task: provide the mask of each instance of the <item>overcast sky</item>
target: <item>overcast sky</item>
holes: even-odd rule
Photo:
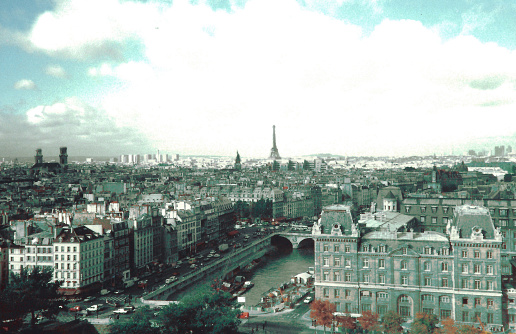
[[[243,158],[268,156],[272,145],[272,125],[276,125],[277,143],[280,155],[285,157],[326,152],[345,155],[406,155],[439,154],[501,144],[516,146],[516,5],[514,1],[436,0],[328,0],[140,1],[104,0],[3,0],[0,7],[0,156],[33,156],[36,148],[41,147],[44,155],[57,155],[59,146],[67,146],[69,155],[111,155],[162,152],[185,154],[235,155],[238,150]]]

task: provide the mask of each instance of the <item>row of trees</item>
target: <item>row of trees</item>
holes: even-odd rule
[[[19,274],[11,273],[9,283],[5,289],[0,292],[0,327],[9,329],[10,331],[17,330],[12,326],[21,327],[24,320],[30,314],[30,328],[36,327],[37,319],[39,315],[51,319],[55,317],[64,305],[64,301],[60,300],[60,296],[58,292],[61,282],[52,282],[53,272],[53,268],[45,268],[37,266],[32,269],[23,268]]]
[[[117,320],[110,328],[110,333],[115,334],[168,334],[191,333],[207,334],[208,333],[226,333],[230,334],[234,333],[238,333],[238,327],[240,323],[238,316],[240,313],[235,301],[230,300],[230,295],[226,292],[218,291],[205,287],[195,294],[184,298],[179,303],[175,303],[165,306],[158,312],[152,310],[148,307],[144,307],[138,308],[134,315],[126,321]]]
[[[316,324],[324,326],[324,329],[336,327],[344,329],[345,332],[352,333],[357,329],[358,325],[367,332],[376,333],[385,333],[392,334],[403,333],[404,330],[402,326],[404,319],[397,313],[393,311],[389,311],[380,319],[379,314],[368,311],[363,312],[358,319],[348,314],[341,316],[334,316],[336,309],[336,305],[327,301],[315,300],[311,305],[310,316]],[[453,319],[447,318],[441,322],[441,327],[438,327],[439,321],[436,315],[424,313],[417,313],[410,327],[410,334],[488,334],[484,330],[468,325],[460,324],[456,324]],[[481,328],[484,325],[480,324]]]

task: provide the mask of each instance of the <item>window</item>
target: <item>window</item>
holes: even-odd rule
[[[339,282],[340,280],[340,272],[334,272],[334,281]]]
[[[443,268],[441,268],[443,272],[447,272],[448,270],[448,263],[446,262],[442,262],[441,267]]]
[[[340,246],[338,245],[334,245],[334,252],[339,252],[340,250]]]
[[[432,217],[431,220],[432,224],[437,224],[437,217]]]
[[[411,307],[407,306],[400,305],[399,308],[399,312],[402,317],[409,317],[411,316],[410,312],[410,308]]]
[[[431,270],[431,266],[430,262],[426,261],[425,263],[424,261],[424,271],[429,271]]]
[[[370,281],[370,275],[368,274],[364,274],[363,277],[363,282],[365,283],[369,283]]]
[[[431,295],[422,295],[422,301],[427,302],[433,302],[434,300],[433,296]]]
[[[474,253],[474,258],[478,258],[476,259],[480,258],[480,252],[477,250],[475,250]]]
[[[508,210],[506,209],[499,209],[499,216],[501,216],[506,217],[507,215]]]
[[[402,253],[403,255],[407,255],[407,248],[405,247],[402,248]]]
[[[410,303],[410,300],[408,296],[407,295],[404,295],[400,296],[400,302],[403,303]]]
[[[432,254],[431,249],[431,247],[425,247],[424,250],[424,254],[429,255],[431,255]]]
[[[345,290],[345,296],[343,296],[347,299],[349,299],[351,294],[350,295],[350,290]]]
[[[463,311],[462,314],[462,321],[464,322],[468,322],[469,320],[469,312],[467,311]]]
[[[368,258],[364,258],[363,261],[363,268],[368,268],[369,266],[369,260]]]
[[[410,206],[406,206],[405,208],[405,212],[408,213],[410,212],[411,207]]]
[[[451,310],[449,310],[441,309],[440,314],[442,320],[443,318],[443,320],[447,318],[450,318],[451,316]]]
[[[431,277],[425,277],[424,280],[424,285],[427,286],[431,286]]]
[[[477,274],[481,274],[481,265],[479,264],[475,264],[474,267],[474,273]]]
[[[486,270],[487,274],[492,275],[493,273],[493,265],[487,265]]]
[[[323,251],[327,252],[328,250],[329,252],[329,245],[328,244],[324,244],[323,247]]]
[[[379,277],[379,283],[381,284],[385,284],[385,276],[384,274],[380,274]]]
[[[349,245],[345,245],[345,253],[350,253],[350,246]]]
[[[345,267],[350,268],[351,266],[351,260],[349,259],[345,259]]]
[[[442,208],[443,212],[444,213],[448,213],[448,207],[444,207]]]
[[[468,301],[469,301],[467,297],[463,297],[462,301],[462,305],[468,305]]]
[[[382,253],[386,252],[385,251],[385,246],[383,245],[381,245],[378,247],[378,251]]]
[[[421,223],[425,223],[426,217],[427,216],[420,216],[420,219]]]
[[[384,269],[385,267],[385,259],[379,259],[379,267],[380,269]]]
[[[401,284],[404,285],[408,285],[408,276],[403,275],[402,277],[401,275]]]
[[[334,260],[334,266],[338,267],[339,265],[340,267],[340,259],[339,257],[335,257]]]
[[[475,280],[474,283],[474,288],[477,290],[481,289],[481,281],[479,280]]]
[[[338,289],[334,289],[334,298],[340,298],[340,290]]]
[[[329,290],[328,288],[324,288],[323,291],[323,296],[327,298],[329,297]]]
[[[425,206],[421,206],[421,212],[424,213],[426,212],[426,207]]]
[[[488,252],[487,250],[487,259],[492,259],[493,257],[493,253],[490,249]]]
[[[401,269],[403,270],[407,270],[407,261],[403,260],[401,262]]]
[[[363,246],[362,244],[362,251],[364,252],[368,252],[369,250],[369,245],[364,244]]]
[[[487,323],[489,324],[494,323],[494,314],[492,313],[488,313],[487,316]]]
[[[492,299],[487,299],[487,305],[488,309],[490,307],[494,307],[494,300]]]
[[[481,305],[481,299],[479,298],[475,298],[474,301],[474,306],[476,307]]]
[[[508,226],[508,220],[506,219],[500,219],[499,222],[499,226],[505,227]]]
[[[351,273],[347,272],[346,274],[345,272],[345,282],[351,282]]]
[[[448,278],[442,278],[442,287],[448,287]]]
[[[432,213],[436,213],[437,211],[437,207],[436,206],[432,206],[431,209]]]
[[[468,289],[469,287],[468,280],[463,278],[461,282],[463,290],[464,289]]]
[[[468,256],[468,251],[466,250],[462,250],[462,258],[467,258]]]
[[[487,281],[487,290],[494,290],[494,285],[493,281]]]
[[[323,266],[329,266],[329,259],[328,257],[324,257],[323,260]]]
[[[378,292],[377,295],[378,298],[381,299],[386,299],[388,298],[388,294],[385,292]]]
[[[468,272],[468,264],[464,264],[466,263],[462,264],[462,273],[467,274]]]
[[[329,281],[329,272],[324,272],[323,275],[323,280],[325,281]]]
[[[448,296],[441,296],[440,298],[440,302],[443,303],[450,303],[450,297]]]
[[[447,225],[448,221],[448,218],[447,217],[443,217],[442,219],[442,223],[445,225]]]

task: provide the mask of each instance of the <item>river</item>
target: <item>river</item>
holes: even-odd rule
[[[314,254],[313,243],[307,248],[292,249],[291,244],[279,243],[275,244],[275,250],[271,255],[263,257],[261,263],[250,273],[244,274],[247,280],[251,281],[256,285],[243,295],[246,299],[245,306],[254,306],[259,303],[262,294],[272,288],[278,287],[284,282],[290,281],[292,277],[300,273],[307,271],[309,267],[314,267]],[[192,285],[185,290],[169,296],[168,300],[179,300],[193,291],[195,291],[201,286],[206,284],[206,282],[200,282]]]

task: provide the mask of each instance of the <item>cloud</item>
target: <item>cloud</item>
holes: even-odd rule
[[[68,146],[70,155],[117,155],[123,153],[141,153],[153,151],[153,147],[148,141],[137,129],[116,126],[114,120],[107,116],[104,111],[93,107],[76,98],[68,98],[62,101],[49,105],[41,105],[30,109],[23,113],[15,113],[7,111],[0,111],[0,140],[6,144],[3,151],[3,156],[19,156],[21,152],[29,152],[38,147],[51,150],[61,146]]]
[[[14,85],[14,89],[19,90],[34,90],[37,88],[35,83],[32,80],[28,79],[24,79],[17,81]]]
[[[45,69],[45,73],[50,76],[57,78],[63,78],[67,77],[67,74],[63,67],[62,67],[58,65],[48,65]]]

